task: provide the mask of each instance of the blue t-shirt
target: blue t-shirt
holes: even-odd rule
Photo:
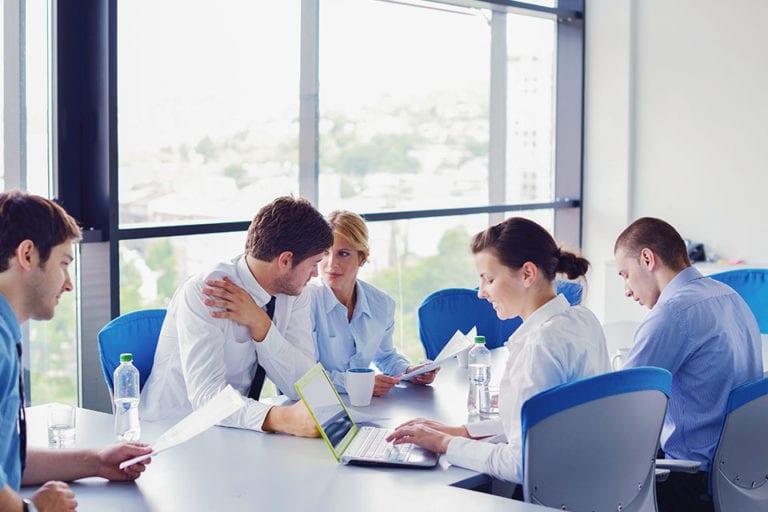
[[[7,484],[13,490],[19,490],[21,479],[21,470],[19,445],[18,416],[20,401],[18,385],[20,368],[16,346],[20,341],[21,337],[20,328],[14,312],[4,296],[0,293],[0,490]]]

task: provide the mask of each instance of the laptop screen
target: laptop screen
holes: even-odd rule
[[[332,449],[337,459],[339,459],[354,435],[357,429],[322,366],[318,363],[296,383],[297,390],[310,411],[317,425],[326,441]]]

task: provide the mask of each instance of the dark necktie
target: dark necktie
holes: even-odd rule
[[[19,451],[21,466],[21,474],[24,473],[26,462],[27,441],[26,420],[24,405],[25,404],[22,361],[22,346],[20,342],[16,344],[19,362],[19,397],[20,403],[18,415]]]
[[[257,368],[248,393],[248,397],[258,401],[265,381],[266,373],[262,365],[257,363]],[[270,300],[266,305],[265,310],[271,321],[274,315],[276,297],[272,296]]]

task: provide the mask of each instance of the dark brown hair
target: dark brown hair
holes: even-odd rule
[[[293,266],[297,265],[308,257],[326,251],[333,243],[333,235],[331,227],[321,214],[306,199],[284,196],[276,199],[259,210],[249,226],[245,249],[246,253],[259,260],[271,261],[283,252],[288,251],[293,253]]]
[[[541,270],[548,281],[553,281],[557,273],[565,273],[569,279],[575,279],[585,275],[589,267],[589,261],[573,253],[560,249],[550,234],[542,227],[533,221],[520,217],[512,217],[475,235],[471,243],[471,249],[474,254],[484,251],[490,251],[506,266],[516,270],[522,267],[525,262],[532,262]]]
[[[684,241],[675,228],[668,223],[658,218],[646,217],[635,220],[617,238],[614,248],[614,254],[621,248],[625,251],[626,255],[632,257],[637,257],[642,249],[649,248],[667,266],[674,270],[681,270],[691,265]]]
[[[20,243],[26,240],[32,240],[40,256],[40,266],[45,265],[54,247],[69,240],[79,240],[81,236],[81,231],[77,223],[61,206],[50,200],[39,196],[17,191],[12,191],[0,194],[0,272],[4,272],[9,268],[11,259]]]

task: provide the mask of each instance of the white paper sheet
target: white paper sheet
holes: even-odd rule
[[[152,453],[144,455],[122,462],[118,467],[122,469],[162,452],[186,441],[198,435],[221,421],[243,407],[245,403],[242,396],[228,384],[222,391],[200,408],[194,411],[177,423],[156,440],[152,445],[154,449]]]
[[[441,366],[444,362],[465,350],[469,350],[472,347],[474,338],[476,335],[476,327],[473,327],[466,335],[457,330],[448,342],[443,348],[434,361],[415,370],[400,376],[401,379],[408,379],[413,377],[433,370]]]
[[[474,343],[474,339],[477,334],[477,328],[473,327],[466,335],[457,330],[456,332],[437,356],[436,360],[444,360],[456,355],[461,351],[470,349]]]

